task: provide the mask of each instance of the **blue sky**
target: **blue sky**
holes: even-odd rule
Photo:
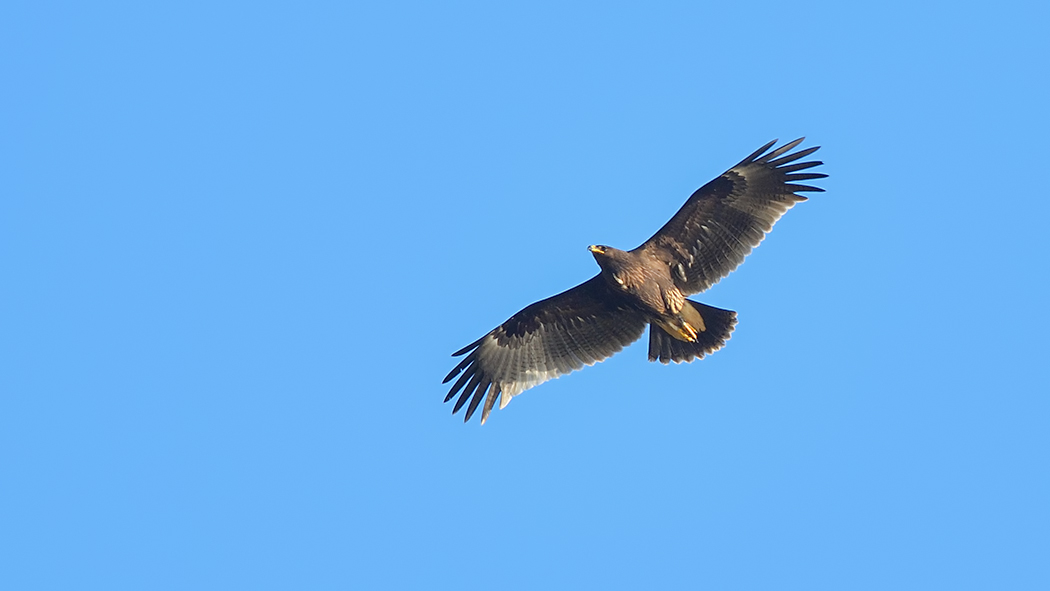
[[[861,589],[1044,589],[1050,587],[1050,409],[1046,149],[1050,127],[1046,4],[1005,1],[972,8],[952,3],[531,3],[7,3],[0,14],[2,194],[0,201],[0,577],[10,589],[375,589],[570,588]],[[827,191],[790,211],[740,269],[697,299],[738,311],[740,323],[727,348],[702,361],[671,367],[647,363],[644,341],[601,364],[530,390],[481,426],[451,416],[440,381],[454,363],[450,355],[524,306],[583,281],[596,271],[588,243],[633,248],[660,227],[695,189],[767,141],[802,136],[821,148]]]

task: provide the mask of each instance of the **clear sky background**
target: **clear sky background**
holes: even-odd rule
[[[7,2],[0,12],[0,150],[0,587],[7,589],[676,589],[1050,589],[1050,350],[1047,141],[1050,137],[1050,10],[1045,2],[958,2],[544,3]],[[727,348],[702,361],[676,367],[647,363],[644,340],[607,361],[528,391],[482,426],[450,414],[441,380],[455,362],[450,356],[527,304],[573,286],[598,270],[586,245],[637,246],[673,214],[692,191],[767,141],[804,136],[826,163],[825,192],[790,211],[740,269],[698,299],[739,312],[740,323]]]

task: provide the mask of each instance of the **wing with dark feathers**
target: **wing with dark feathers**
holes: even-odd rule
[[[824,190],[797,182],[827,177],[825,174],[802,171],[821,165],[820,161],[795,162],[817,151],[818,146],[786,154],[805,139],[801,138],[767,153],[777,140],[765,145],[732,168],[696,191],[679,211],[653,236],[638,248],[647,249],[669,265],[677,287],[686,294],[702,292],[733,271],[762,240],[781,216],[796,203],[807,199],[797,193]]]
[[[481,400],[485,400],[481,420],[484,425],[496,400],[500,396],[500,408],[505,407],[512,397],[543,382],[606,359],[639,338],[644,332],[647,322],[642,313],[633,308],[599,275],[565,292],[526,307],[485,336],[452,355],[467,355],[444,379],[444,384],[459,376],[446,397],[446,403],[459,393],[452,413],[458,412],[469,399],[465,422],[471,418]]]

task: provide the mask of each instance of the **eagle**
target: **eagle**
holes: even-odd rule
[[[648,360],[669,363],[691,362],[724,347],[737,323],[736,312],[707,305],[685,297],[705,291],[739,266],[788,209],[807,198],[798,194],[824,190],[801,182],[827,177],[826,173],[804,172],[824,163],[814,160],[798,162],[818,150],[819,146],[790,152],[805,139],[801,138],[770,151],[778,140],[771,141],[713,180],[699,188],[661,229],[637,248],[627,251],[603,245],[588,246],[601,271],[594,277],[566,291],[527,306],[481,338],[452,354],[464,357],[443,380],[444,384],[458,377],[445,398],[446,403],[459,394],[452,411],[455,415],[469,401],[463,422],[468,421],[484,399],[480,424],[485,424],[497,399],[502,410],[514,396],[549,380],[607,359],[641,337],[649,326]]]

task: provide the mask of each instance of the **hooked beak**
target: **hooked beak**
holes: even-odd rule
[[[593,253],[600,254],[604,254],[605,252],[605,247],[596,245],[590,245],[589,247],[588,245],[588,250]]]

